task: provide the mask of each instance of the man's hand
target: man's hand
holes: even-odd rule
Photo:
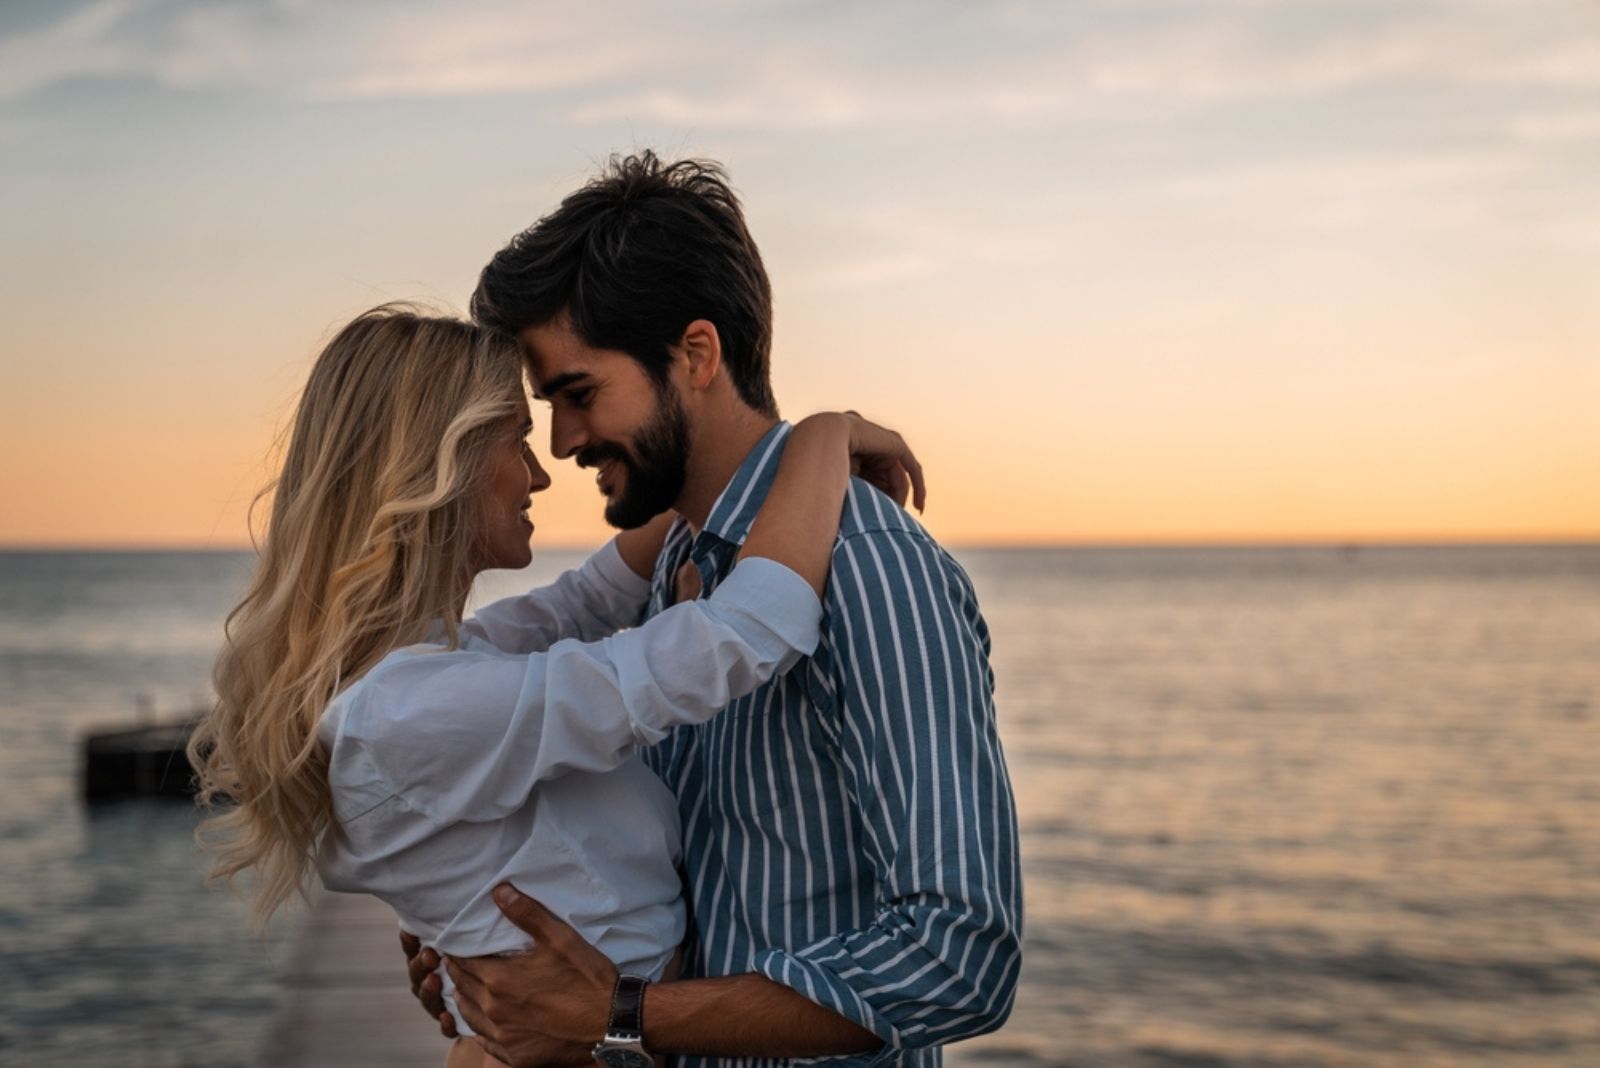
[[[592,1047],[604,1037],[618,972],[615,966],[568,925],[506,882],[495,889],[494,900],[506,917],[535,939],[534,949],[514,956],[447,958],[446,965],[455,984],[457,1008],[491,1054],[515,1068],[592,1064]]]
[[[407,959],[407,968],[412,992],[429,1016],[438,1022],[443,1036],[452,1039],[459,1037],[454,1019],[445,1007],[442,996],[442,983],[436,970],[439,963],[439,956],[434,950],[423,948],[417,936],[401,930],[399,937],[402,949]]]

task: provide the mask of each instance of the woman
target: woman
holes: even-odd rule
[[[256,873],[255,914],[263,924],[317,869],[330,890],[373,892],[394,907],[403,926],[440,952],[466,956],[527,948],[527,937],[502,917],[488,895],[505,878],[534,893],[630,973],[660,978],[683,935],[685,911],[675,865],[679,835],[673,799],[632,753],[678,724],[698,722],[792,666],[816,645],[826,573],[853,454],[885,472],[898,496],[921,474],[898,436],[849,415],[814,416],[794,428],[768,501],[751,530],[733,574],[707,599],[675,606],[629,633],[606,636],[640,619],[667,519],[624,534],[547,589],[497,603],[463,623],[463,604],[479,570],[527,566],[531,495],[550,483],[524,441],[531,428],[520,354],[513,342],[464,323],[385,306],[352,321],[320,354],[301,399],[252,587],[231,616],[215,679],[218,701],[190,743],[205,805],[225,797],[235,804],[206,826],[223,834],[215,874]]]

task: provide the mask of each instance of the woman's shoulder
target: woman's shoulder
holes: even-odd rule
[[[363,729],[410,720],[437,710],[463,696],[463,691],[484,665],[507,660],[507,656],[479,642],[452,649],[440,643],[425,642],[392,650],[334,698],[324,719],[336,720],[344,734],[359,734]]]
[[[330,782],[340,788],[376,784],[392,792],[411,782],[408,770],[439,756],[440,750],[457,744],[454,712],[468,696],[464,691],[489,655],[480,649],[450,649],[441,644],[426,643],[394,649],[331,700],[318,728],[328,752]]]

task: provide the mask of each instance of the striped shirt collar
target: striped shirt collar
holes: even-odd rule
[[[772,485],[783,451],[784,444],[793,427],[788,422],[780,421],[767,432],[748,454],[710,510],[703,530],[731,544],[742,546],[753,522]]]

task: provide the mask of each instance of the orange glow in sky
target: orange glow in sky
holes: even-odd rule
[[[785,416],[850,406],[897,426],[918,448],[931,474],[930,529],[952,543],[1586,539],[1600,534],[1600,12],[1587,2],[1484,3],[1452,5],[1198,5],[1120,13],[1117,5],[979,5],[932,20],[918,11],[783,8],[754,19],[718,5],[688,20],[645,4],[623,11],[517,15],[480,2],[421,4],[403,21],[362,5],[20,4],[0,15],[0,494],[0,545],[235,546],[247,544],[246,512],[311,357],[340,322],[374,303],[407,298],[461,310],[486,257],[582,182],[598,158],[639,146],[726,162],[775,284],[775,379]],[[592,479],[556,463],[554,488],[537,502],[538,543],[576,546],[605,536]]]

